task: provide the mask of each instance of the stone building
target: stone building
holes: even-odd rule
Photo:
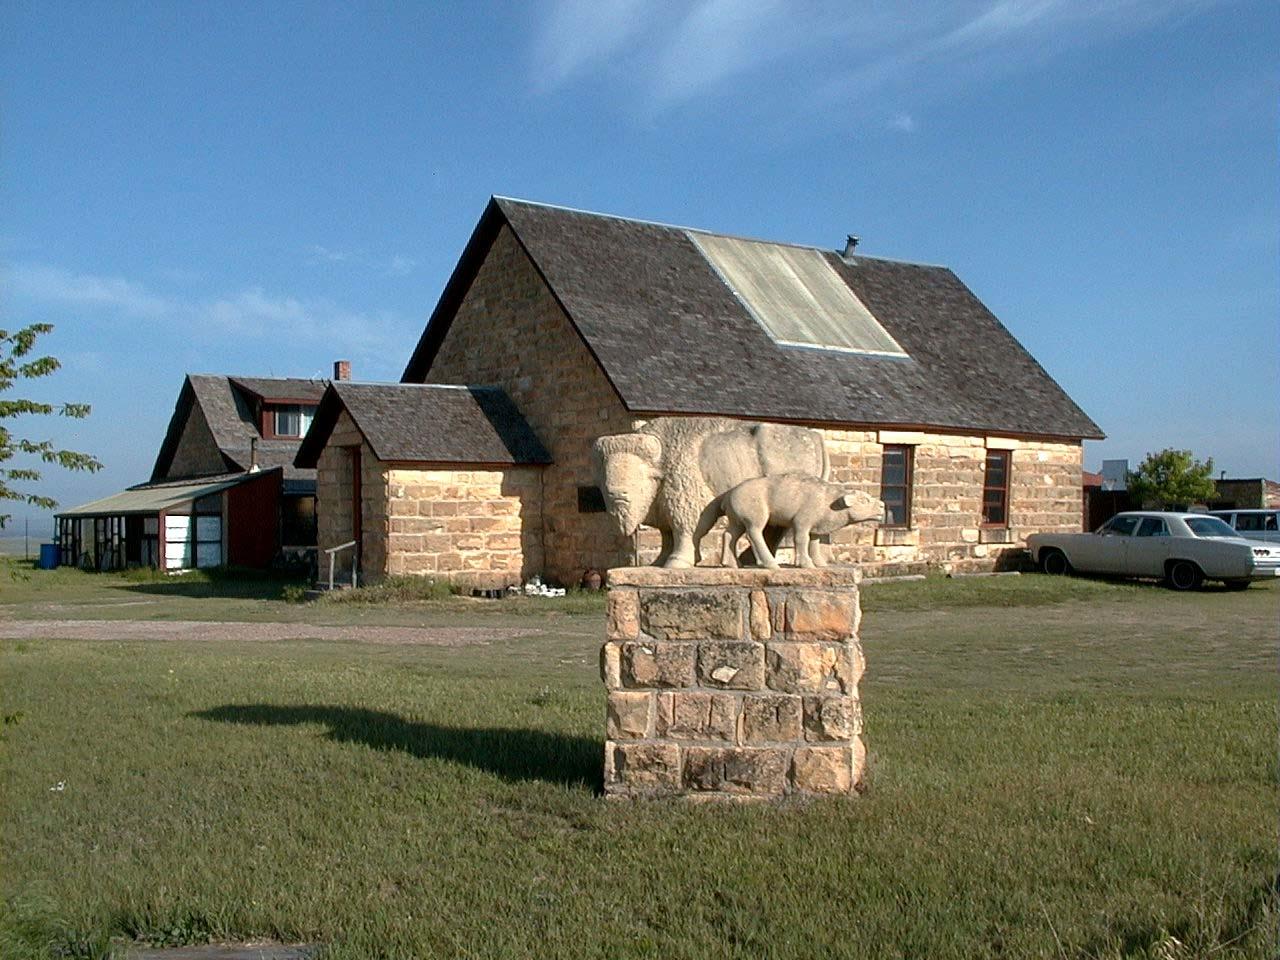
[[[395,384],[362,384],[334,381],[321,399],[313,426],[299,450],[297,464],[316,471],[319,503],[318,538],[324,549],[355,541],[363,576],[373,579],[401,574],[470,574],[481,580],[520,582],[543,572],[542,472],[550,457],[508,397],[498,388]]]
[[[596,488],[591,455],[593,441],[662,417],[707,416],[801,424],[820,429],[827,440],[832,479],[886,500],[887,521],[876,530],[846,529],[832,544],[835,560],[906,569],[938,564],[989,568],[1033,531],[1081,529],[1082,440],[1103,438],[1102,432],[948,268],[860,256],[848,245],[843,252],[745,239],[495,197],[481,217],[403,373],[403,383],[488,387],[508,400],[548,455],[544,464],[488,463],[477,473],[468,459],[433,465],[442,481],[396,482],[396,468],[380,468],[363,508],[367,558],[380,556],[370,537],[386,537],[388,555],[377,570],[410,570],[418,542],[392,543],[403,500],[419,500],[418,516],[437,487],[459,493],[471,482],[484,486],[486,503],[495,483],[522,490],[517,471],[538,471],[538,495],[521,493],[522,515],[540,517],[520,563],[522,574],[539,565],[548,578],[574,584],[583,572],[650,559],[658,543],[648,530],[629,540],[618,533]],[[331,503],[322,478],[319,499],[321,548],[348,537],[354,525],[337,520],[346,492],[336,489]],[[451,574],[484,566],[471,551],[493,551],[474,536],[436,555],[434,573]],[[413,426],[423,437],[454,434],[456,424],[424,418]],[[327,454],[309,437],[299,464],[325,467]],[[352,446],[355,434],[329,434],[329,446]]]

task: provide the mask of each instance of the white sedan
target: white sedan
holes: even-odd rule
[[[1280,577],[1280,547],[1247,541],[1219,518],[1196,514],[1148,511],[1133,511],[1117,514],[1092,533],[1068,534],[1038,533],[1028,537],[1028,548],[1039,569],[1052,575],[1076,571],[1136,577],[1159,577],[1176,590],[1197,589],[1205,579],[1223,580],[1229,588],[1242,589],[1252,581]]]

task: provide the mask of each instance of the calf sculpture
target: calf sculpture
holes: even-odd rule
[[[780,566],[766,541],[765,528],[789,528],[793,538],[797,565],[801,567],[824,566],[823,545],[818,539],[853,523],[879,520],[883,517],[884,503],[861,492],[849,492],[838,486],[807,474],[787,473],[750,479],[739,484],[719,498],[719,506],[729,522],[721,560],[725,566],[737,567],[736,549],[743,532],[747,534],[758,565],[774,569]]]

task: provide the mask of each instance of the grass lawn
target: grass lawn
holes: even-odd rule
[[[98,956],[135,938],[159,944],[259,938],[326,943],[326,957],[1141,957],[1274,957],[1279,916],[1276,585],[1181,596],[1154,586],[1030,577],[871,585],[864,592],[867,674],[862,687],[872,774],[861,799],[755,806],[607,802],[598,797],[604,697],[595,666],[603,620],[597,600],[294,605],[278,601],[279,585],[143,582],[58,571],[0,583],[0,619],[273,619],[322,623],[533,625],[537,634],[499,643],[439,646],[308,640],[188,642],[31,639],[0,641],[0,891],[0,957]]]

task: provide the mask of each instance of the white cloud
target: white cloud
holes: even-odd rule
[[[231,337],[246,340],[276,340],[296,344],[311,342],[358,356],[371,356],[403,339],[396,331],[401,322],[394,314],[353,311],[324,298],[304,298],[269,293],[257,285],[213,298],[189,298],[160,294],[125,278],[79,273],[44,264],[22,263],[9,268],[9,291],[15,299],[45,310],[71,308],[83,319],[85,313],[148,323],[169,331],[181,330],[202,341]]]
[[[415,259],[402,255],[395,255],[385,259],[375,256],[371,256],[360,250],[334,249],[315,244],[308,248],[308,259],[311,264],[332,264],[343,263],[372,270],[390,276],[405,276],[412,272],[417,263]]]
[[[353,258],[353,254],[347,251],[331,249],[314,243],[309,249],[309,253],[313,262],[325,262],[330,263],[347,261]]]
[[[903,112],[898,112],[892,117],[889,124],[892,129],[907,133],[915,132],[917,128],[916,122],[910,114]]]
[[[131,316],[142,318],[159,318],[172,311],[171,302],[150,292],[143,286],[121,278],[74,273],[58,267],[29,263],[11,265],[7,273],[12,294],[43,302],[80,306],[104,307],[121,311]]]
[[[412,272],[416,265],[416,260],[404,256],[396,255],[391,258],[386,267],[386,271],[389,275],[396,276],[405,276]]]
[[[586,69],[606,61],[615,51],[648,25],[649,18],[664,11],[666,5],[650,0],[556,0],[536,34],[533,52],[535,82],[542,89],[553,88]]]
[[[689,11],[666,42],[656,62],[652,90],[660,101],[680,101],[696,95],[782,52],[787,31],[787,6],[777,0],[699,0]]]
[[[874,96],[891,87],[896,98],[934,99],[951,89],[955,72],[988,79],[1068,47],[1090,44],[1200,11],[1227,0],[918,0],[909,5],[889,0],[665,0],[549,0],[533,37],[534,87],[544,92],[576,80],[586,81],[606,72],[627,82],[610,83],[644,115],[703,98],[731,98],[740,90],[750,90],[748,103],[764,100],[789,114],[839,103],[877,112]]]

